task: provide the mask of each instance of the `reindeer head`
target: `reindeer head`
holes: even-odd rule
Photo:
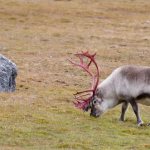
[[[75,99],[76,101],[74,103],[76,107],[84,110],[85,111],[89,111],[87,110],[91,108],[91,115],[95,116],[95,117],[97,116],[92,114],[94,114],[93,111],[95,112],[95,106],[97,101],[95,100],[96,92],[99,81],[99,73],[100,75],[97,63],[95,61],[95,57],[96,53],[92,54],[88,54],[90,53],[87,51],[85,52],[83,52],[75,54],[75,56],[79,58],[80,62],[81,63],[77,63],[71,60],[69,60],[72,64],[81,68],[91,76],[92,80],[92,84],[90,89],[88,90],[83,91],[79,92],[78,91],[75,95],[74,93]],[[91,71],[93,71],[91,67],[93,63],[94,67],[95,65],[95,70],[97,71],[93,72]],[[85,59],[87,60],[85,63]]]

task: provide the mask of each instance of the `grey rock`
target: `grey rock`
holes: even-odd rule
[[[0,92],[11,92],[15,91],[16,87],[16,82],[15,80],[17,76],[17,69],[16,64],[12,62],[12,61],[0,54]]]

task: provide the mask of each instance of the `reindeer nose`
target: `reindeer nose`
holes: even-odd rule
[[[92,112],[91,111],[90,116],[94,117],[98,117],[96,113],[97,112]]]

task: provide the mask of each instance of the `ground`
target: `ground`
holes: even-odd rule
[[[90,117],[89,114],[75,108],[73,104],[73,93],[79,90],[88,88],[90,80],[87,76],[78,69],[73,67],[66,59],[74,56],[73,54],[82,50],[88,50],[92,53],[97,52],[96,59],[100,69],[100,78],[105,79],[113,70],[119,66],[128,64],[143,65],[149,66],[150,62],[150,1],[144,0],[104,0],[11,0],[0,0],[0,53],[9,58],[16,63],[18,67],[17,88],[15,93],[4,93],[0,94],[0,150],[24,150],[28,149],[45,150],[55,150],[59,149],[66,150],[98,150],[102,149],[107,150],[143,150],[150,149],[150,127],[137,127],[136,120],[131,108],[127,111],[125,124],[118,121],[120,113],[120,106],[116,107],[105,114],[100,118],[96,119]],[[150,119],[149,115],[150,111],[150,107],[140,105],[141,112],[144,122],[148,123]]]

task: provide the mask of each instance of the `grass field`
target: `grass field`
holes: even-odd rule
[[[75,108],[72,103],[73,99],[72,94],[79,90],[88,88],[89,78],[79,70],[73,67],[68,63],[67,58],[72,57],[75,52],[88,49],[91,52],[97,52],[96,59],[101,71],[101,79],[105,79],[116,67],[127,64],[145,65],[150,66],[150,1],[144,0],[72,0],[0,0],[0,53],[14,61],[18,65],[17,89],[15,93],[8,94],[4,93],[0,94],[0,150],[81,150],[150,150],[150,127],[145,126],[141,127],[137,127],[135,117],[130,107],[126,115],[126,122],[122,123],[118,121],[120,113],[120,106],[111,110],[98,119],[91,118],[89,114]],[[144,122],[148,123],[150,120],[150,107],[140,105],[141,112]]]

